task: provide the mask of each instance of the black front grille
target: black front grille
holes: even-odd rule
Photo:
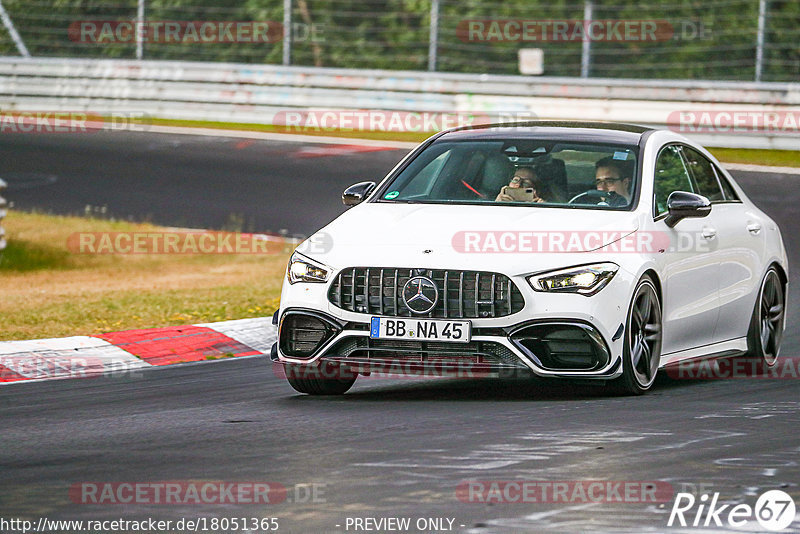
[[[346,310],[360,313],[404,317],[463,318],[490,318],[507,316],[522,310],[524,306],[524,299],[518,288],[507,276],[497,273],[476,271],[354,267],[342,270],[334,280],[328,293],[329,301],[336,306]],[[412,314],[402,301],[402,292],[406,283],[412,276],[428,276],[436,285],[439,291],[439,299],[433,310],[425,314]]]
[[[519,359],[511,350],[499,343],[488,341],[473,341],[469,343],[454,343],[419,341],[389,340],[381,340],[364,337],[350,337],[338,341],[324,356],[328,358],[363,359],[386,361],[431,363],[440,362],[458,362],[507,366],[525,368],[524,364]]]

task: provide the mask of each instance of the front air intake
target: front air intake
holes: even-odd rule
[[[531,324],[521,328],[512,333],[511,340],[516,346],[546,370],[569,371],[594,371],[602,368],[610,362],[610,354],[600,334],[589,325],[581,324],[557,323],[545,323],[541,324]]]
[[[335,334],[337,329],[329,322],[315,315],[301,312],[286,312],[279,328],[279,344],[282,353],[289,357],[307,359],[313,356],[319,348]]]

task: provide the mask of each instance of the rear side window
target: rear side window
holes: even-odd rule
[[[721,170],[714,165],[714,169],[716,173],[723,191],[724,195],[726,201],[731,201],[736,202],[741,201],[727,178]]]
[[[667,199],[672,192],[677,191],[696,192],[692,185],[690,176],[680,152],[680,147],[675,145],[668,145],[660,152],[656,162],[654,182],[655,210],[657,216],[667,212]]]
[[[724,197],[718,181],[716,173],[711,162],[697,151],[689,147],[683,146],[682,151],[691,174],[697,187],[696,192],[713,202],[723,201]]]

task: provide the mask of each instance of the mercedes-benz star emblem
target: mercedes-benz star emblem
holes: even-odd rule
[[[435,306],[438,301],[438,289],[433,281],[429,278],[422,276],[416,276],[409,279],[403,289],[402,297],[405,304],[412,313],[419,314],[424,314],[430,312]]]

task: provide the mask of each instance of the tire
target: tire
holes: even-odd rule
[[[652,278],[646,275],[638,283],[631,300],[627,316],[623,352],[623,375],[616,380],[616,386],[620,393],[631,395],[641,395],[650,389],[655,380],[658,369],[661,352],[662,310],[658,292]]]
[[[357,378],[357,374],[344,369],[340,365],[333,362],[324,361],[318,366],[312,366],[285,364],[285,370],[287,381],[298,392],[311,395],[342,395],[350,389]]]
[[[772,266],[767,272],[762,280],[751,319],[747,337],[748,350],[747,355],[738,359],[748,362],[744,367],[749,375],[757,375],[770,368],[776,364],[779,354],[785,322],[785,287],[776,269]]]

